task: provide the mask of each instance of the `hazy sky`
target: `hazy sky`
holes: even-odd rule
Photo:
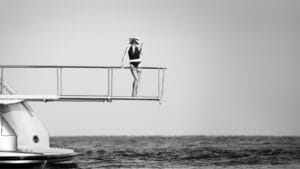
[[[155,0],[50,0],[46,1],[36,0],[0,0],[0,64],[91,65],[108,65],[119,66],[129,37],[138,35],[144,43],[143,66],[167,66],[165,100],[162,105],[152,102],[125,102],[119,101],[111,103],[30,103],[52,135],[212,135],[300,135],[300,1],[296,0]],[[31,74],[27,71],[7,72],[7,79],[20,92],[50,93],[55,90],[55,73],[47,70],[44,75],[35,72]],[[86,85],[87,90],[92,94],[105,91],[103,85],[106,81],[105,72],[75,72],[70,71],[63,87],[71,93],[79,89],[81,93],[86,93],[82,86]],[[132,78],[128,70],[116,72],[115,84],[116,92],[129,94]],[[141,86],[144,93],[154,93],[156,84],[153,72],[143,72]]]

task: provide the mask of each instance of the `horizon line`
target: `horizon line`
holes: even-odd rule
[[[198,134],[200,135],[54,135],[50,136],[50,138],[53,137],[300,137],[300,135],[250,135],[252,134],[246,135],[237,134],[235,135],[209,135],[201,134],[203,135]]]

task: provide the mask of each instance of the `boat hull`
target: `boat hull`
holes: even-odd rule
[[[18,152],[0,152],[0,168],[3,169],[18,169],[22,168],[26,169],[28,168],[32,169],[39,168],[39,169],[44,168],[46,164],[51,164],[51,163],[59,165],[61,163],[63,164],[67,162],[71,163],[75,155],[76,157],[76,153],[62,154],[53,153],[51,154],[34,153]]]

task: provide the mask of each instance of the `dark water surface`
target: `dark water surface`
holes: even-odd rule
[[[201,168],[288,168],[287,165],[291,168],[300,168],[300,137],[275,137],[233,136],[229,137],[221,136],[214,137],[200,136],[168,137],[134,137],[118,136],[110,137],[107,136],[103,137],[55,137],[51,138],[51,146],[56,147],[61,147],[74,149],[79,155],[75,158],[76,163],[68,166],[48,166],[47,169],[58,168],[88,169],[101,168],[176,168],[180,169]]]

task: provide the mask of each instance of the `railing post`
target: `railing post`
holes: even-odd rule
[[[162,82],[161,96],[160,100],[159,98],[160,104],[162,103],[162,98],[164,94],[164,88],[165,74],[165,69],[163,69]]]
[[[161,85],[160,81],[161,77],[159,76],[161,76],[161,72],[159,68],[158,71],[158,97],[160,100],[161,94]]]
[[[5,68],[1,67],[1,94],[4,94],[4,69]]]
[[[108,86],[107,91],[108,89],[107,93],[108,91],[108,101],[110,101],[111,97],[111,68],[107,68],[108,78]]]
[[[110,81],[111,79],[110,86],[110,93],[112,97],[113,93],[113,69],[111,69],[111,76]]]
[[[57,67],[56,69],[57,73],[57,96],[62,95],[62,68],[61,67]]]
[[[56,68],[56,73],[57,87],[57,96],[59,96],[60,90],[60,83],[59,72],[59,68]]]
[[[63,84],[62,86],[63,82],[63,77],[62,72],[62,68],[60,67],[59,71],[60,69],[60,89],[59,94],[62,95],[63,93]]]

